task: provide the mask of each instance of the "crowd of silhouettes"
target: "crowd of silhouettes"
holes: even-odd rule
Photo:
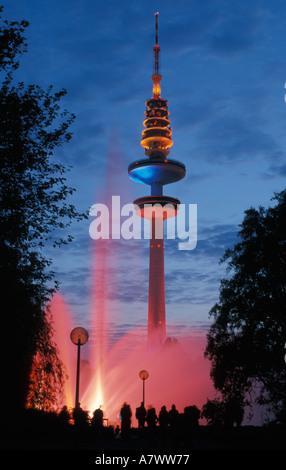
[[[79,406],[70,411],[65,405],[58,415],[59,422],[69,430],[73,429],[76,434],[82,438],[88,437],[93,439],[118,438],[123,440],[136,437],[140,438],[160,439],[160,444],[167,445],[172,441],[175,444],[182,442],[186,444],[190,443],[195,434],[199,425],[200,411],[196,406],[189,406],[185,407],[183,413],[179,412],[174,403],[169,410],[164,404],[158,412],[153,406],[148,406],[147,410],[143,402],[136,408],[133,416],[130,404],[124,402],[118,413],[118,417],[120,420],[120,425],[108,425],[108,419],[104,417],[103,411],[100,407],[95,410],[91,416]]]
[[[135,417],[137,420],[137,426],[139,430],[146,429],[151,435],[158,429],[163,436],[168,434],[172,435],[185,433],[188,431],[194,432],[199,425],[200,411],[196,406],[189,406],[185,407],[184,412],[180,414],[174,403],[171,407],[169,412],[164,404],[157,415],[155,407],[149,406],[147,411],[142,401],[140,406],[135,409]],[[82,429],[87,426],[91,428],[96,436],[102,436],[104,425],[104,415],[101,407],[95,410],[91,418],[89,417],[88,412],[83,410],[80,406],[74,408],[71,415],[65,405],[58,416],[62,424],[67,424],[73,421],[75,427]],[[118,436],[124,438],[128,436],[132,427],[132,411],[130,405],[126,402],[124,402],[119,412],[119,416],[121,423],[121,427],[117,426],[114,431],[115,437]]]
[[[174,404],[169,409],[164,405],[156,411],[154,407],[150,406],[146,409],[143,402],[135,409],[133,414],[130,406],[126,401],[118,411],[119,423],[111,426],[101,407],[94,410],[92,415],[78,406],[72,410],[64,406],[60,412],[47,411],[31,408],[17,412],[10,421],[10,426],[6,428],[6,439],[17,442],[24,438],[28,437],[32,445],[43,442],[56,443],[62,443],[73,448],[78,448],[82,445],[87,446],[101,446],[102,442],[108,441],[108,445],[118,447],[121,439],[123,445],[141,446],[141,444],[147,448],[184,449],[204,445],[208,448],[232,445],[236,446],[237,439],[240,439],[241,444],[247,447],[251,439],[257,447],[276,445],[276,440],[279,438],[278,446],[284,446],[279,435],[283,425],[277,425],[277,432],[273,434],[273,427],[265,430],[260,428],[253,433],[249,427],[241,427],[241,434],[238,428],[231,432],[232,426],[222,425],[199,426],[199,419],[205,417],[196,406],[186,406],[183,412],[179,412]]]
[[[142,401],[140,406],[136,408],[135,415],[138,425],[139,435],[143,435],[143,431],[150,436],[155,436],[158,431],[163,442],[165,442],[168,436],[176,440],[185,440],[187,437],[192,438],[199,426],[200,410],[195,406],[189,406],[185,407],[184,412],[180,414],[174,403],[169,411],[164,404],[161,408],[158,415],[157,414],[155,408],[150,406],[147,411]],[[127,437],[131,427],[131,420],[132,412],[130,406],[125,402],[120,411],[121,427],[121,433],[122,437]]]

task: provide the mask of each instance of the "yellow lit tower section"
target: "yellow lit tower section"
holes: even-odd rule
[[[151,352],[159,349],[164,343],[166,339],[165,288],[164,263],[164,246],[163,223],[167,218],[176,216],[180,200],[163,195],[163,186],[180,180],[184,178],[186,171],[184,164],[167,158],[169,154],[170,148],[173,144],[169,117],[168,104],[167,100],[161,98],[161,76],[159,72],[159,62],[160,48],[158,44],[158,13],[155,13],[155,45],[153,49],[154,57],[154,72],[152,76],[153,86],[153,97],[146,102],[145,119],[143,123],[145,128],[142,133],[141,145],[145,148],[145,153],[148,158],[137,161],[129,165],[128,169],[129,177],[133,180],[151,186],[151,195],[142,197],[134,201],[139,216],[150,220],[150,230],[149,292],[148,307],[148,342]]]
[[[152,75],[153,85],[153,97],[146,102],[146,109],[145,114],[146,118],[143,123],[146,128],[143,132],[142,135],[141,145],[146,149],[145,151],[146,155],[150,157],[154,156],[165,157],[169,154],[169,149],[173,144],[171,134],[172,133],[170,125],[168,106],[168,101],[161,98],[161,87],[160,82],[162,78],[159,72],[159,62],[160,48],[158,44],[158,13],[155,14],[156,22],[156,26],[155,45],[153,49],[154,57],[154,74]]]

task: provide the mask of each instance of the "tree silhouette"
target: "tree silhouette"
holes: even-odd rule
[[[285,307],[286,303],[286,190],[274,195],[273,201],[277,204],[266,209],[261,207],[257,210],[253,208],[247,210],[239,232],[240,241],[231,249],[227,250],[222,260],[228,262],[227,277],[221,281],[219,302],[211,309],[210,315],[215,319],[207,336],[208,341],[205,354],[212,362],[211,376],[215,386],[222,394],[224,400],[239,404],[246,403],[251,393],[254,401],[266,405],[281,419],[286,404],[285,399],[286,369],[284,359],[284,347],[286,335]]]
[[[60,108],[60,101],[67,91],[54,92],[51,86],[45,91],[35,85],[26,86],[22,83],[14,84],[13,73],[19,66],[19,58],[28,49],[24,34],[28,25],[27,21],[15,22],[1,21],[2,6],[0,9],[0,141],[0,242],[1,264],[1,299],[3,312],[1,318],[1,344],[5,355],[4,372],[8,404],[12,407],[23,407],[27,398],[30,374],[33,362],[45,368],[45,375],[55,380],[45,380],[47,389],[45,393],[52,392],[51,387],[61,380],[63,373],[57,354],[56,346],[52,341],[52,323],[46,313],[46,306],[57,286],[51,266],[51,260],[45,257],[42,250],[45,245],[60,246],[68,242],[73,238],[64,231],[74,219],[80,220],[86,215],[78,213],[73,205],[66,200],[75,190],[66,184],[65,174],[68,169],[54,159],[54,150],[71,139],[71,134],[68,130],[75,116]],[[41,357],[46,360],[38,362]]]

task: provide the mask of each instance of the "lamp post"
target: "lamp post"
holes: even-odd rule
[[[139,377],[142,379],[143,383],[143,406],[145,406],[145,380],[147,380],[149,376],[149,374],[147,370],[141,370],[139,373]]]
[[[73,344],[77,345],[78,348],[77,353],[77,361],[76,382],[76,391],[75,404],[75,408],[79,408],[79,390],[80,368],[80,347],[85,344],[88,340],[89,336],[87,330],[81,327],[76,327],[71,331],[70,338],[73,343]]]

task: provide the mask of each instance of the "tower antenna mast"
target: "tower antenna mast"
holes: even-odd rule
[[[155,76],[159,76],[159,60],[160,48],[158,44],[158,18],[159,12],[155,13],[155,45],[153,49],[154,53],[154,66],[155,64],[154,70],[154,74]]]
[[[159,12],[157,12],[155,13],[156,29],[155,44],[158,44],[158,18]]]

